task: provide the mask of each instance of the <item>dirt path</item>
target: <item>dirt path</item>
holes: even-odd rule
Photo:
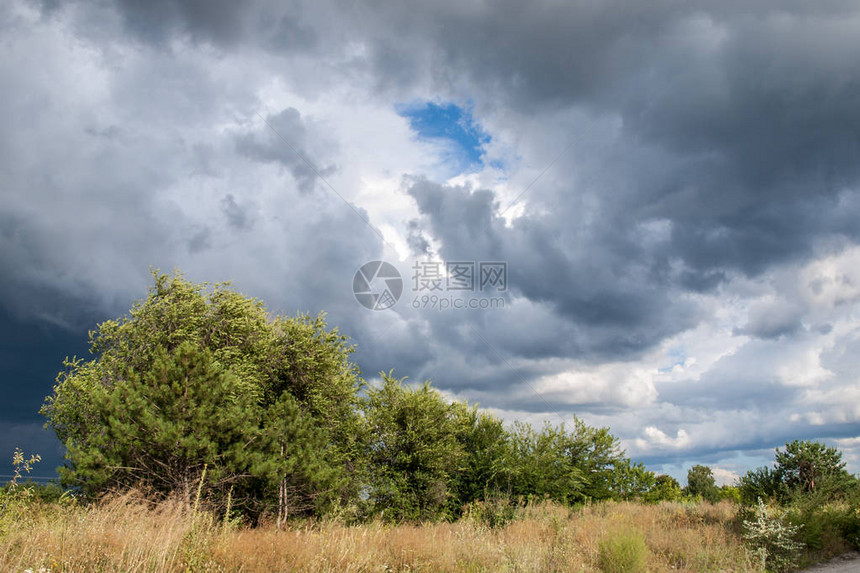
[[[804,570],[804,573],[860,573],[860,553],[852,552],[833,559],[832,561],[817,565],[811,568]]]

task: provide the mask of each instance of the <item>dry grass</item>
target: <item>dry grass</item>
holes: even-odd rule
[[[130,495],[89,507],[35,506],[0,539],[0,571],[158,571],[357,571],[458,571],[475,572],[598,571],[600,542],[613,534],[640,532],[648,545],[647,571],[755,571],[753,562],[734,530],[735,507],[728,504],[693,506],[674,504],[651,506],[622,503],[599,504],[574,510],[547,503],[521,509],[518,518],[504,527],[492,530],[470,520],[419,526],[391,526],[376,522],[353,527],[330,523],[309,524],[284,531],[262,528],[226,531],[207,514],[197,514],[174,502],[153,507]]]

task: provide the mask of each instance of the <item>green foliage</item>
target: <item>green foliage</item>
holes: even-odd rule
[[[598,566],[605,573],[634,573],[645,570],[648,559],[648,548],[641,533],[633,530],[629,530],[610,534],[599,543]]]
[[[696,465],[688,470],[687,479],[688,484],[685,493],[691,496],[699,496],[703,499],[711,503],[715,503],[719,501],[719,489],[716,485],[712,471],[708,466]]]
[[[746,505],[751,505],[756,503],[759,498],[778,500],[787,498],[788,490],[782,481],[779,473],[772,469],[767,467],[762,467],[748,471],[740,480],[740,490],[742,503]]]
[[[843,538],[842,528],[846,518],[852,512],[846,508],[829,505],[822,505],[819,501],[797,500],[787,509],[785,517],[787,521],[798,528],[797,539],[811,551],[821,551],[829,547],[840,546]]]
[[[157,493],[182,492],[188,500],[206,465],[210,470],[203,488],[209,498],[225,500],[228,489],[234,488],[238,508],[255,514],[282,503],[277,495],[286,479],[295,495],[289,499],[296,509],[307,510],[333,498],[356,497],[360,483],[360,418],[355,407],[360,380],[348,357],[353,350],[336,330],[328,330],[323,317],[269,318],[261,302],[230,290],[229,285],[194,285],[177,273],[171,276],[153,271],[154,285],[145,299],[136,303],[126,318],[102,322],[90,335],[92,360],[68,359],[41,411],[67,449],[67,466],[60,471],[63,482],[94,495],[109,489],[139,486]]]
[[[850,544],[856,550],[860,550],[860,496],[855,494],[852,500],[843,507],[843,512],[839,524],[840,531],[844,540]]]
[[[450,403],[426,383],[413,389],[385,374],[381,388],[372,388],[359,400],[363,381],[349,357],[353,349],[338,331],[327,327],[324,316],[269,317],[262,303],[231,290],[228,284],[193,284],[178,273],[170,275],[155,272],[147,297],[134,305],[127,316],[101,323],[90,333],[91,359],[67,358],[41,411],[66,448],[67,465],[60,470],[62,483],[93,497],[108,491],[136,488],[160,497],[180,493],[190,504],[197,487],[206,503],[229,519],[276,514],[278,524],[291,517],[315,514],[350,516],[382,515],[393,520],[428,520],[455,517],[468,505],[486,523],[501,523],[515,504],[509,500],[535,498],[569,503],[609,499],[677,499],[677,483],[666,482],[625,457],[608,428],[593,428],[576,418],[571,427],[546,425],[540,431],[521,423],[508,430],[500,420],[462,402]]]
[[[487,499],[470,502],[463,508],[462,518],[492,529],[503,527],[516,518],[518,505],[507,496],[499,493],[495,493],[486,497]]]
[[[347,479],[331,457],[328,448],[328,433],[319,427],[316,419],[302,410],[296,399],[286,391],[276,402],[268,406],[262,416],[262,424],[258,435],[259,450],[266,454],[254,458],[249,472],[263,482],[268,499],[278,498],[278,516],[281,522],[294,513],[306,513],[314,509],[319,513],[325,513],[342,500],[331,496],[331,492],[343,487]],[[241,504],[243,491],[239,488],[237,496]]]
[[[516,423],[511,434],[511,445],[506,472],[511,494],[515,496],[546,498],[563,503],[571,502],[581,498],[586,482],[585,474],[577,464],[572,452],[578,447],[577,436],[566,431],[564,426],[554,427],[547,425],[539,432],[529,425]]]
[[[656,486],[656,477],[654,473],[647,470],[642,463],[634,462],[625,458],[616,462],[610,483],[612,498],[616,500],[631,500],[654,501],[656,496],[653,492]]]
[[[741,504],[741,493],[740,488],[736,486],[724,485],[719,488],[719,500],[728,500],[736,504]]]
[[[745,505],[757,504],[758,522],[764,522],[762,515],[763,499],[781,505],[783,514],[768,538],[762,534],[757,550],[760,555],[775,555],[776,565],[767,565],[775,570],[783,569],[796,562],[797,552],[793,549],[788,552],[790,558],[783,559],[780,547],[768,548],[767,543],[777,544],[786,534],[779,538],[781,524],[787,523],[792,529],[790,539],[806,551],[804,560],[811,562],[841,553],[851,546],[860,547],[860,514],[857,501],[860,497],[856,478],[845,472],[841,452],[816,442],[795,440],[786,444],[784,450],[776,449],[776,462],[774,468],[762,467],[751,471],[741,478],[739,487],[742,501]]]
[[[80,486],[85,493],[95,494],[111,487],[126,489],[142,484],[161,492],[181,491],[188,500],[205,464],[211,465],[213,481],[235,481],[236,477],[247,472],[250,462],[247,454],[255,452],[242,447],[246,439],[256,439],[257,427],[253,397],[235,389],[237,384],[232,374],[223,370],[208,349],[201,349],[190,342],[182,342],[171,352],[161,346],[153,350],[153,362],[149,370],[139,373],[133,370],[119,371],[116,379],[109,385],[94,384],[88,394],[88,413],[93,419],[93,430],[85,435],[67,440],[68,456],[75,466],[61,469],[61,475],[67,482]]]
[[[814,496],[819,503],[825,503],[832,500],[845,499],[858,489],[857,479],[846,471],[841,452],[836,449],[814,441],[800,441],[796,440],[786,444],[783,450],[775,449],[775,468],[762,467],[752,470],[741,478],[740,486],[742,501],[746,504],[751,504],[761,497],[784,503]]]
[[[383,373],[382,387],[368,389],[365,407],[365,416],[369,437],[369,497],[373,506],[373,511],[387,519],[420,521],[444,518],[449,516],[449,502],[455,486],[455,476],[465,459],[465,451],[458,435],[461,425],[462,412],[458,406],[450,404],[427,383],[413,389],[403,385],[403,381]]]
[[[510,437],[501,420],[489,414],[478,412],[477,408],[458,402],[452,404],[456,427],[456,435],[465,456],[452,480],[452,495],[449,502],[449,512],[453,515],[459,512],[465,505],[478,500],[485,500],[495,504],[502,496],[509,497],[507,480],[510,448]]]
[[[575,417],[573,427],[569,430],[563,425],[554,427],[547,424],[539,432],[529,425],[516,423],[510,433],[510,450],[502,474],[510,494],[515,496],[547,498],[564,503],[571,503],[593,500],[612,499],[618,489],[640,487],[631,481],[643,467],[628,465],[615,437],[610,434],[608,428],[591,428],[581,420]],[[623,477],[618,477],[619,467],[624,472]]]
[[[654,485],[643,497],[643,501],[651,503],[656,503],[662,501],[678,501],[682,498],[683,492],[681,486],[675,478],[667,475],[657,475],[654,481]]]
[[[752,515],[743,520],[743,537],[759,559],[763,570],[778,572],[790,570],[797,564],[802,546],[797,540],[799,527],[786,522],[782,515],[776,514],[765,505],[763,501],[759,499]]]
[[[33,499],[35,486],[31,484],[25,484],[19,483],[25,474],[29,474],[35,464],[41,461],[41,457],[37,454],[26,457],[20,448],[15,448],[12,459],[13,476],[10,482],[0,489],[0,537],[4,533],[8,524],[12,524],[19,518],[19,514],[24,511],[27,503]]]
[[[795,440],[786,444],[782,452],[777,448],[775,458],[777,475],[783,484],[792,492],[801,494],[820,493],[829,498],[844,497],[856,484],[856,479],[845,470],[841,452],[818,442]]]
[[[621,449],[617,438],[610,433],[610,429],[606,427],[599,428],[589,427],[580,418],[574,418],[574,428],[568,433],[568,454],[574,465],[583,473],[584,485],[580,495],[575,501],[612,499],[613,495],[612,491],[613,475],[616,470],[616,464],[624,459],[624,453]]]

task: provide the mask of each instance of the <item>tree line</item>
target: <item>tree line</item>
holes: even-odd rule
[[[268,516],[282,522],[293,517],[330,515],[358,519],[375,516],[396,521],[456,519],[469,504],[546,498],[563,503],[613,499],[651,502],[682,497],[680,485],[670,476],[658,476],[628,458],[608,428],[592,428],[577,418],[569,425],[535,427],[520,422],[507,429],[500,419],[464,402],[447,400],[427,382],[413,386],[390,372],[381,374],[381,385],[367,385],[350,357],[354,349],[345,336],[326,324],[325,315],[269,316],[262,302],[234,291],[229,284],[194,284],[177,272],[171,275],[155,271],[147,297],[137,302],[125,317],[100,323],[90,334],[91,358],[68,358],[41,411],[66,449],[66,464],[59,469],[62,484],[90,497],[134,488],[153,496],[201,497],[214,508],[230,507],[252,521]],[[821,487],[821,478],[798,470],[796,479],[810,487]],[[693,479],[687,493],[710,498],[712,491]],[[770,473],[754,483],[769,487]]]

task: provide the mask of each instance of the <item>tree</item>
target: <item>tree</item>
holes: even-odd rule
[[[656,477],[654,473],[646,469],[642,462],[633,462],[629,459],[625,458],[616,462],[610,485],[613,499],[626,501],[633,500],[649,500],[649,494],[656,486]]]
[[[578,467],[570,451],[572,437],[563,426],[555,427],[546,424],[539,433],[530,425],[517,422],[512,431],[506,471],[511,493],[517,496],[542,498],[547,497],[562,504],[580,499],[586,482],[583,470]]]
[[[507,474],[509,468],[507,456],[510,450],[510,437],[501,420],[487,413],[478,411],[477,407],[458,402],[453,403],[457,439],[461,446],[465,456],[453,480],[451,497],[449,503],[450,515],[457,514],[467,504],[474,501],[503,498],[509,498]]]
[[[716,485],[712,471],[708,466],[696,465],[688,470],[687,478],[688,484],[686,490],[687,494],[693,496],[701,496],[701,498],[711,503],[715,503],[719,501],[719,489]]]
[[[618,439],[612,435],[607,427],[597,428],[588,426],[580,418],[575,418],[573,428],[568,434],[568,441],[567,450],[572,462],[583,474],[584,484],[580,495],[576,501],[610,499],[613,495],[612,489],[613,477],[618,463],[624,461],[624,452],[620,447]]]
[[[107,489],[140,486],[160,495],[180,491],[187,497],[207,467],[207,490],[216,498],[231,490],[243,494],[247,509],[258,512],[276,505],[285,477],[297,493],[288,502],[305,509],[355,497],[360,486],[360,419],[355,407],[361,380],[347,356],[353,351],[336,329],[328,330],[323,316],[269,317],[262,303],[231,290],[228,284],[192,284],[177,272],[172,276],[153,271],[154,284],[145,299],[136,303],[126,317],[101,323],[90,334],[92,360],[68,359],[41,411],[67,450],[68,465],[60,470],[63,481],[94,495]]]
[[[776,449],[775,460],[776,464],[775,471],[777,477],[788,489],[801,494],[813,494],[818,493],[829,497],[843,495],[854,485],[854,479],[844,468],[846,463],[842,461],[842,454],[835,448],[813,441],[803,441],[795,440],[786,444],[783,451]]]
[[[788,490],[782,480],[780,473],[773,469],[768,467],[760,467],[749,471],[745,475],[740,478],[740,495],[742,503],[746,505],[752,505],[756,504],[758,499],[766,499],[785,500],[788,494]]]
[[[676,501],[681,499],[683,491],[680,485],[676,479],[667,475],[658,475],[655,479],[654,485],[649,492],[647,492],[643,498],[644,501],[654,503],[662,501]]]
[[[416,388],[405,387],[402,379],[395,379],[391,373],[382,373],[383,383],[379,388],[368,388],[364,409],[369,438],[369,496],[374,512],[388,519],[418,521],[449,517],[449,502],[454,492],[456,475],[460,472],[465,456],[463,445],[458,438],[460,406],[449,403],[427,382]]]

